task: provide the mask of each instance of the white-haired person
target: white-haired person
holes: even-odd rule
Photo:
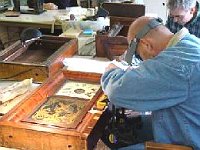
[[[195,0],[168,0],[167,5],[169,12],[168,18],[166,22],[166,26],[170,29],[171,32],[175,33],[184,27],[188,29],[190,33],[195,35],[198,37],[200,37],[200,12],[199,3]]]

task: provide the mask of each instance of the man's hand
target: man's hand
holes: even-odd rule
[[[105,68],[105,72],[106,72],[114,68],[120,68],[115,65],[116,64],[111,63]]]
[[[44,9],[49,10],[57,10],[58,8],[58,6],[53,3],[44,3],[43,6]]]
[[[118,61],[114,60],[106,67],[105,71],[108,71],[114,68],[119,68],[125,71],[127,71],[125,70],[132,68],[128,65],[127,64],[127,63],[123,61]]]

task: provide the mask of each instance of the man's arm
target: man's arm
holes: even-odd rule
[[[149,60],[142,63],[138,68],[130,70],[130,69],[125,71],[121,69],[117,68],[113,68],[104,73],[101,80],[102,87],[104,91],[108,96],[111,102],[120,107],[124,107],[129,109],[133,109],[139,111],[150,111],[165,108],[176,105],[184,101],[187,97],[188,86],[187,80],[176,72],[177,70],[167,65],[154,60]]]

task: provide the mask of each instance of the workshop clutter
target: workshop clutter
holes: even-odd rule
[[[72,28],[76,30],[83,30],[83,31],[87,29],[91,29],[95,32],[99,30],[102,30],[105,26],[109,26],[110,20],[109,22],[109,18],[99,17],[96,21],[90,20],[82,21],[84,20],[76,21],[77,20],[73,21],[62,21],[62,28],[63,32],[67,31],[70,28]]]

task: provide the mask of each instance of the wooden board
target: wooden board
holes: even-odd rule
[[[144,15],[145,13],[145,5],[136,4],[132,3],[118,3],[106,2],[102,4],[102,7],[108,11],[109,12],[109,16],[128,17],[135,18],[136,18]]]
[[[28,78],[32,78],[36,82],[41,82],[43,81],[52,75],[54,75],[57,71],[63,67],[63,65],[62,60],[66,57],[70,57],[74,55],[77,51],[77,39],[71,39],[62,37],[50,36],[43,36],[43,37],[39,39],[29,43],[28,45],[24,46],[22,45],[20,41],[18,41],[9,47],[4,50],[0,52],[0,77],[1,79],[12,80],[22,80]]]
[[[84,73],[72,71],[62,70],[55,75],[49,78],[26,99],[21,104],[21,105],[13,109],[0,119],[0,146],[17,148],[21,149],[42,150],[56,149],[57,150],[82,150],[93,149],[102,134],[102,132],[108,120],[108,117],[104,111],[104,109],[96,109],[96,105],[97,101],[106,98],[100,87],[100,74],[88,73]],[[80,84],[78,84],[78,91],[75,87],[70,89],[78,95],[65,96],[67,92],[63,92],[63,87],[68,90],[70,90],[64,85],[69,82],[82,83],[95,87],[99,86],[89,99],[84,97],[82,93],[88,94],[88,85],[86,89],[80,88]],[[74,117],[68,122],[66,122],[67,113],[71,113],[76,112]],[[38,118],[37,113],[41,111],[42,109],[45,113],[42,112],[43,116]],[[81,101],[85,105],[78,106],[75,100]],[[51,120],[53,114],[54,118],[59,120]]]

